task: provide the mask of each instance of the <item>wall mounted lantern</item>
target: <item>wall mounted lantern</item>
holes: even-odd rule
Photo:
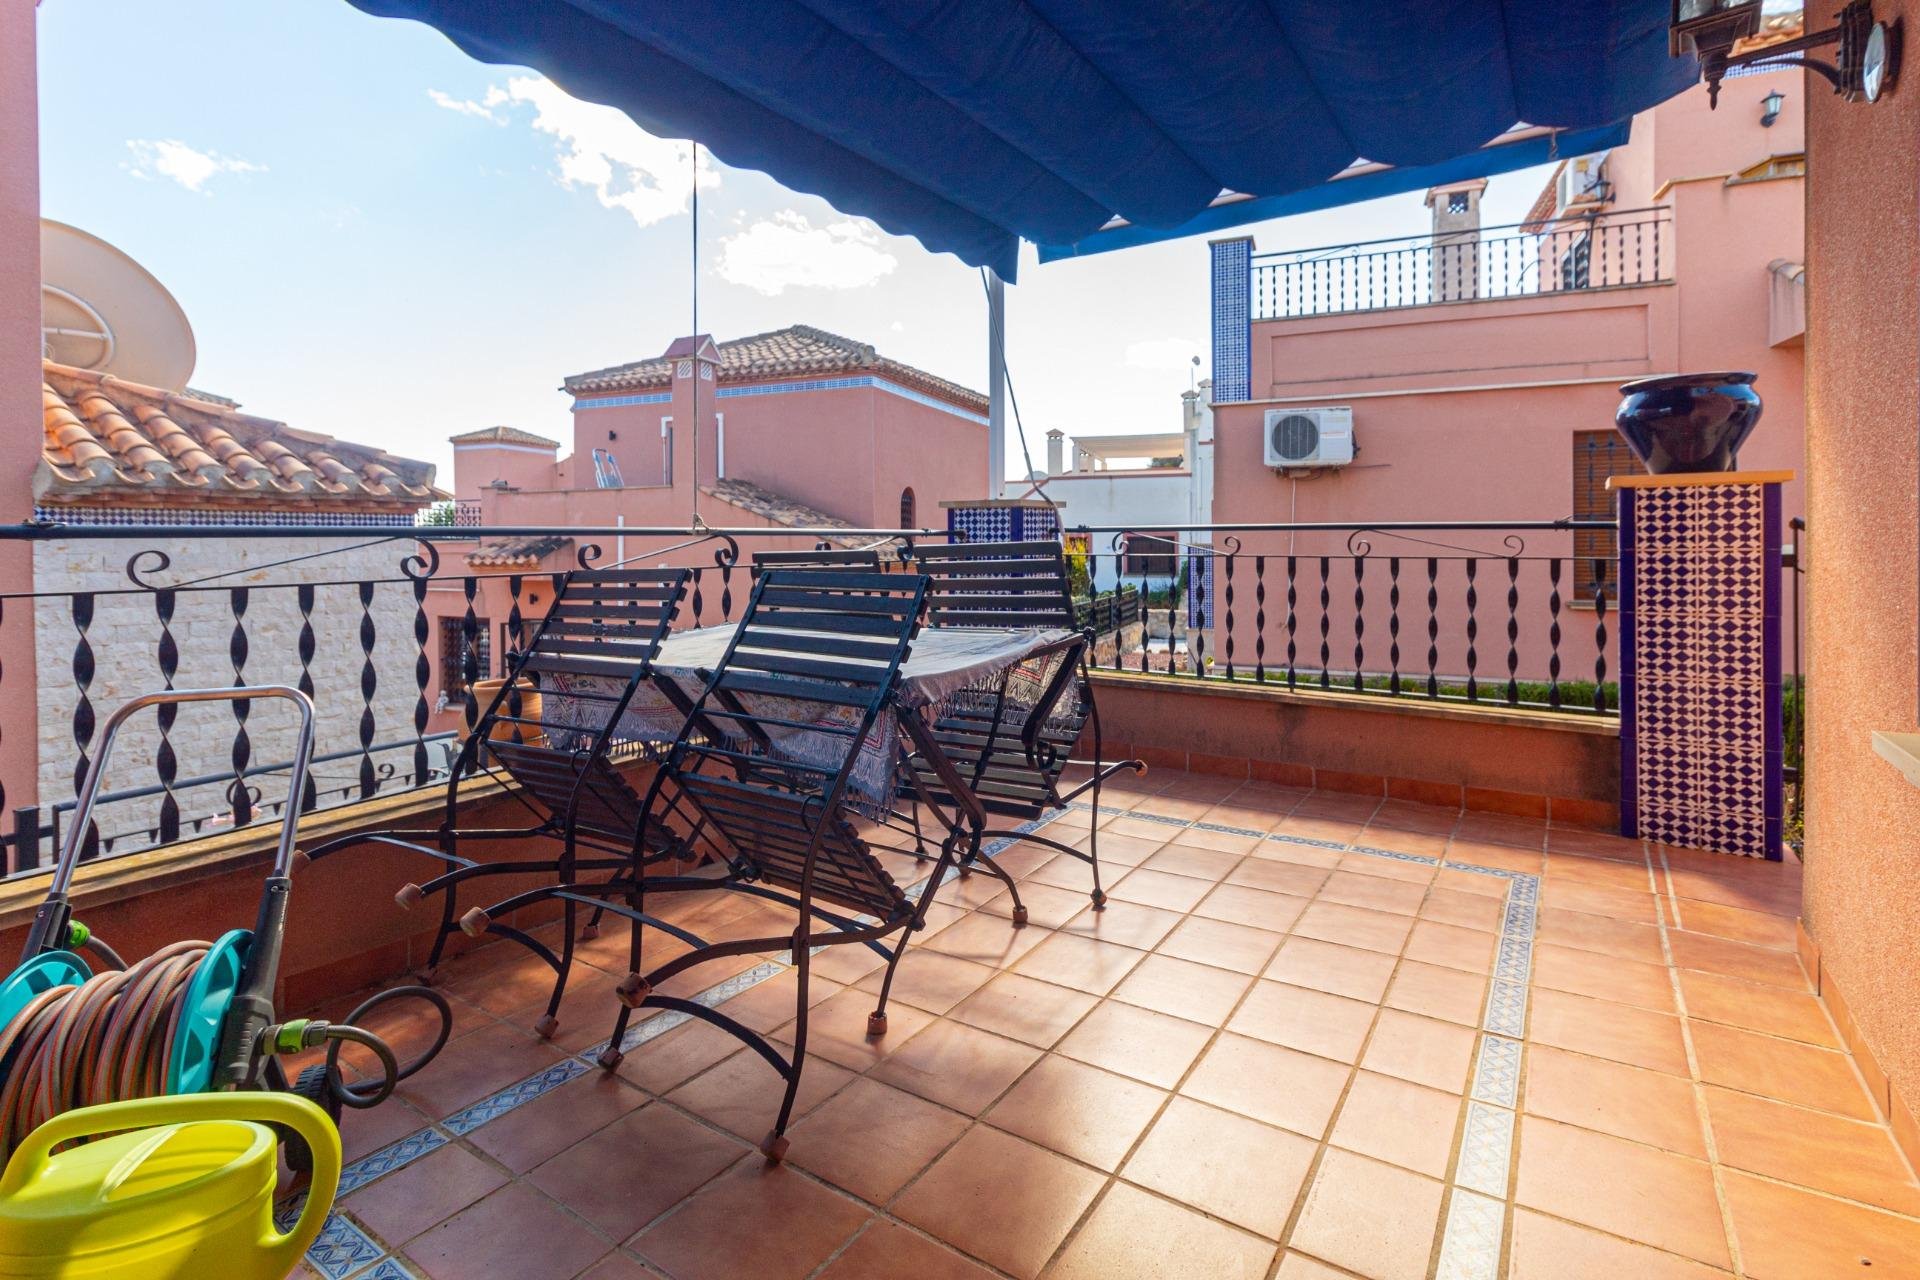
[[[1765,95],[1762,103],[1763,111],[1760,122],[1763,127],[1770,127],[1778,120],[1784,101],[1784,95],[1776,90]]]
[[[1875,102],[1895,83],[1900,63],[1901,23],[1889,25],[1874,20],[1871,0],[1852,0],[1841,10],[1835,27],[1737,54],[1732,51],[1738,42],[1759,33],[1763,0],[1672,0],[1669,46],[1671,56],[1695,55],[1709,90],[1710,105],[1716,105],[1720,83],[1729,70],[1738,67],[1803,67],[1824,76],[1846,100]],[[1804,56],[1808,50],[1837,45],[1835,61],[1828,63]]]

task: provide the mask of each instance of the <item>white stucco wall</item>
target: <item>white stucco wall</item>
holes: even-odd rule
[[[228,687],[236,683],[230,648],[234,622],[229,587],[247,587],[245,683],[299,685],[301,620],[294,583],[316,583],[311,620],[316,645],[312,662],[318,754],[357,748],[363,709],[360,580],[401,578],[397,565],[411,544],[387,544],[274,568],[260,568],[177,594],[171,629],[180,653],[175,688]],[[126,699],[164,687],[157,658],[160,631],[153,593],[127,590],[126,562],[138,551],[155,547],[171,557],[171,568],[142,575],[150,582],[178,583],[352,543],[290,539],[157,541],[135,535],[122,539],[38,544],[34,553],[35,592],[97,591],[88,636],[97,670],[87,692],[95,714],[94,750],[109,714]],[[68,597],[36,600],[35,645],[39,731],[38,774],[42,810],[74,797],[77,753],[73,723],[78,697],[73,664],[78,635]],[[372,598],[375,744],[411,736],[415,698],[414,602],[410,582],[379,581]],[[230,770],[236,725],[231,704],[182,705],[170,736],[181,780]],[[157,714],[139,713],[119,735],[104,792],[156,783]],[[292,759],[294,709],[284,702],[255,702],[247,720],[253,766]],[[114,852],[143,847],[162,803],[157,796],[117,802],[96,814],[103,836],[134,832]],[[226,784],[176,790],[185,835],[193,833],[192,818],[212,817],[204,832],[226,825]],[[337,788],[356,784],[360,772],[358,756],[315,766],[321,804],[341,803]],[[374,754],[374,764],[393,763],[397,788],[412,769],[412,745]],[[289,784],[285,773],[254,778],[266,803],[284,796]]]
[[[1059,505],[1062,527],[1071,530],[1080,526],[1125,526],[1141,532],[1170,531],[1190,524],[1191,478],[1186,471],[1167,471],[1163,474],[1142,471],[1072,472],[1053,476],[1047,481],[1046,495]],[[1092,540],[1096,590],[1109,590],[1116,584],[1112,534],[1095,534]],[[1130,576],[1125,581],[1137,585],[1139,578]],[[1164,577],[1148,581],[1164,583]]]

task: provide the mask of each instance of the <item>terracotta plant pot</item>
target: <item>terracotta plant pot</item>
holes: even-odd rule
[[[514,742],[517,734],[522,742],[537,746],[545,742],[545,735],[524,725],[496,724],[488,735],[490,740]],[[531,682],[523,678],[517,682],[520,692],[520,719],[536,721],[542,718],[542,695]],[[472,686],[472,695],[482,713],[492,702],[494,697],[505,684],[503,677],[477,680]]]
[[[1753,430],[1762,413],[1762,400],[1751,386],[1757,376],[1750,372],[1708,372],[1634,381],[1620,387],[1624,398],[1616,413],[1616,424],[1633,453],[1656,475],[1726,471],[1734,468],[1738,449]]]

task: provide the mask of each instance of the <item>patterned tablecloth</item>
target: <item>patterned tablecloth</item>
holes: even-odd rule
[[[1065,652],[1035,656],[1037,651],[1075,634],[1061,628],[922,628],[901,670],[899,698],[880,716],[862,743],[851,781],[857,807],[872,814],[883,813],[890,804],[897,775],[898,711],[914,711],[932,720],[975,699],[997,698],[1003,688],[1018,725],[1069,655]],[[655,681],[669,681],[689,704],[700,696],[704,683],[699,673],[718,667],[737,628],[729,624],[677,632],[664,641],[653,665]],[[551,735],[556,725],[576,724],[584,747],[601,728],[607,705],[599,699],[566,697],[571,690],[601,694],[617,692],[621,684],[610,677],[549,677],[544,714]],[[615,731],[614,742],[672,743],[686,719],[664,688],[645,682],[636,691]],[[769,728],[773,754],[781,758],[837,769],[847,752],[847,736],[790,728]],[[741,703],[748,712],[832,727],[856,727],[858,711],[766,697],[747,697]]]

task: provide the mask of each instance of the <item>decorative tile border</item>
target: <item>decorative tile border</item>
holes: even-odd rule
[[[370,1264],[386,1260],[386,1252],[356,1224],[344,1215],[337,1212],[330,1215],[313,1245],[306,1251],[307,1264],[328,1280],[345,1280]]]
[[[426,1128],[408,1135],[348,1165],[343,1169],[337,1195],[343,1197],[373,1181],[447,1145],[449,1138],[437,1128]]]

